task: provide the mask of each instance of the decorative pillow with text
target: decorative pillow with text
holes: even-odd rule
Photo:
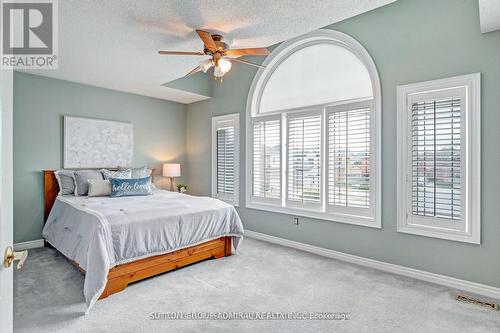
[[[109,178],[111,185],[111,193],[110,197],[135,196],[149,195],[153,193],[152,192],[150,177],[143,177],[145,178],[125,179]]]

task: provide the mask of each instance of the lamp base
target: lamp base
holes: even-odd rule
[[[174,187],[175,185],[174,181],[174,177],[169,177],[170,179],[170,187],[169,191],[173,192],[174,191],[175,191]]]

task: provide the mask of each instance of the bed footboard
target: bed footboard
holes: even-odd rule
[[[211,258],[217,259],[222,257],[231,255],[231,237],[222,237],[201,244],[166,254],[151,257],[134,261],[129,263],[118,265],[111,269],[108,274],[108,281],[105,289],[99,299],[103,299],[126,288],[128,284],[185,266]]]

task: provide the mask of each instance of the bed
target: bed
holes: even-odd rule
[[[45,225],[42,233],[45,241],[59,251],[85,274],[84,293],[88,313],[98,299],[102,299],[125,289],[130,283],[210,258],[219,258],[231,255],[231,247],[237,248],[243,236],[243,227],[234,207],[218,200],[207,197],[199,197],[156,189],[152,195],[120,198],[98,197],[78,197],[70,195],[58,196],[59,189],[53,171],[44,171],[44,193]]]

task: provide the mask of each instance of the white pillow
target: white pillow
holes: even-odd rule
[[[132,174],[132,170],[130,169],[113,171],[105,169],[101,169],[101,171],[103,175],[105,180],[109,180],[109,178],[124,179],[131,179]]]
[[[88,197],[105,196],[109,196],[111,193],[111,184],[109,180],[97,180],[92,179],[88,180]]]
[[[131,178],[135,179],[138,178],[144,178],[150,176],[151,176],[152,171],[153,170],[145,166],[136,168],[127,168],[118,166],[118,170],[126,170],[130,169],[131,171]]]

